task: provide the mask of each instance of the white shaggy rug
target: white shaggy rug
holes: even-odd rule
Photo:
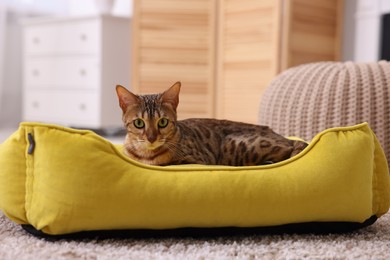
[[[0,212],[0,259],[102,259],[230,259],[358,259],[390,259],[390,213],[383,216],[372,226],[347,234],[313,235],[308,234],[302,235],[262,235],[243,237],[221,237],[198,239],[185,238],[153,239],[139,239],[73,240],[65,240],[49,241],[37,238],[27,233],[19,226],[13,223]]]

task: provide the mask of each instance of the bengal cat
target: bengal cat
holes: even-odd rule
[[[176,110],[179,103],[179,95],[181,83],[177,82],[163,93],[147,95],[135,95],[119,84],[116,88],[120,106],[123,112],[123,121],[127,131],[124,147],[125,154],[133,159],[146,164],[157,165],[195,164],[216,165],[247,166],[281,162],[299,153],[308,145],[304,142],[289,140],[276,133],[268,127],[224,120],[210,119],[195,119],[177,120]]]

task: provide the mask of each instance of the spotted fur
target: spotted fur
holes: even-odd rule
[[[169,89],[163,93],[150,95],[135,95],[121,86],[117,86],[117,93],[120,106],[123,112],[123,121],[127,131],[124,148],[126,154],[131,158],[144,163],[154,165],[195,164],[244,166],[268,164],[285,160],[299,153],[307,146],[305,142],[289,140],[278,134],[268,127],[224,120],[210,119],[188,119],[178,121],[176,111],[179,102],[180,82],[177,82]]]

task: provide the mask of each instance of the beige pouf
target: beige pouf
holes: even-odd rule
[[[363,122],[368,122],[378,137],[385,151],[386,156],[390,161],[390,63],[385,61],[375,62],[376,63],[332,62],[320,62],[301,65],[287,70],[275,78],[267,88],[261,100],[259,118],[260,124],[269,126],[282,135],[293,135],[309,140],[321,131],[331,127],[352,125]]]

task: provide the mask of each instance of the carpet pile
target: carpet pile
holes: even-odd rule
[[[18,225],[12,222],[0,212],[0,259],[306,259],[390,259],[390,213],[383,216],[374,225],[350,233],[318,235],[312,234],[289,234],[244,236],[201,238],[164,238],[142,239],[95,239],[50,241],[37,238],[27,233]]]

